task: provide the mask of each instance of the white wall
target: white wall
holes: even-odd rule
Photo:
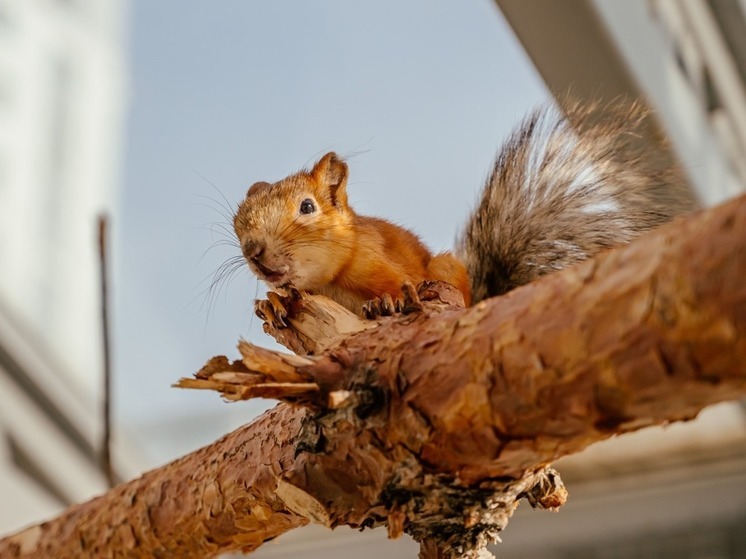
[[[115,205],[123,130],[122,116],[125,106],[125,73],[120,23],[121,0],[72,1],[8,0],[0,3],[0,271],[0,299],[19,320],[36,330],[61,364],[90,395],[97,393],[100,364],[100,339],[95,226],[96,214]]]

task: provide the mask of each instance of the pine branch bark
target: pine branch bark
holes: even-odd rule
[[[671,224],[637,242],[498,298],[463,310],[447,286],[427,286],[404,297],[402,315],[364,322],[327,300],[298,294],[272,295],[258,306],[268,332],[303,356],[284,355],[241,343],[241,361],[214,358],[192,379],[182,380],[183,387],[216,389],[231,400],[265,396],[286,401],[264,416],[212,445],[64,513],[60,517],[0,541],[1,557],[208,557],[227,550],[250,549],[308,520],[328,526],[387,526],[392,538],[406,531],[423,543],[421,557],[478,557],[507,522],[521,497],[540,508],[561,507],[567,493],[549,463],[605,438],[644,427],[694,417],[704,406],[746,395],[746,197]]]

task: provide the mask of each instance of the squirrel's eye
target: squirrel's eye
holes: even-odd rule
[[[306,199],[301,202],[300,209],[300,214],[310,214],[316,211],[316,207],[311,199]]]

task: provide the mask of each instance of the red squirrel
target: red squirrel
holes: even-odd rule
[[[288,286],[330,297],[360,315],[365,302],[389,294],[396,299],[405,280],[416,284],[426,279],[446,281],[460,290],[467,305],[508,291],[548,273],[570,266],[613,246],[629,242],[641,234],[695,207],[677,169],[657,163],[635,146],[647,113],[636,105],[621,104],[604,108],[566,104],[561,112],[553,108],[539,109],[527,117],[502,147],[474,211],[460,236],[455,253],[432,254],[414,233],[385,220],[358,215],[347,203],[348,165],[334,153],[325,154],[310,171],[301,171],[275,183],[257,182],[250,189],[234,215],[234,228],[242,251],[252,271],[272,288]]]
[[[327,153],[308,171],[301,171],[275,183],[257,182],[250,187],[234,218],[234,227],[243,253],[251,270],[271,287],[291,286],[301,290],[329,297],[359,315],[365,302],[388,294],[396,299],[405,280],[417,284],[425,280],[442,280],[460,289],[466,304],[470,304],[469,280],[464,265],[449,252],[433,255],[413,232],[383,219],[359,215],[348,204],[347,191],[348,165],[334,153]]]

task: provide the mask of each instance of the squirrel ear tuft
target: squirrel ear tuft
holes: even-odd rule
[[[271,184],[267,182],[261,181],[253,184],[248,190],[246,196],[249,197],[257,194],[265,190],[271,186]]]
[[[346,163],[334,152],[330,152],[321,158],[311,171],[311,174],[315,181],[329,192],[332,205],[347,207],[347,201],[346,188],[348,173],[348,168]]]

